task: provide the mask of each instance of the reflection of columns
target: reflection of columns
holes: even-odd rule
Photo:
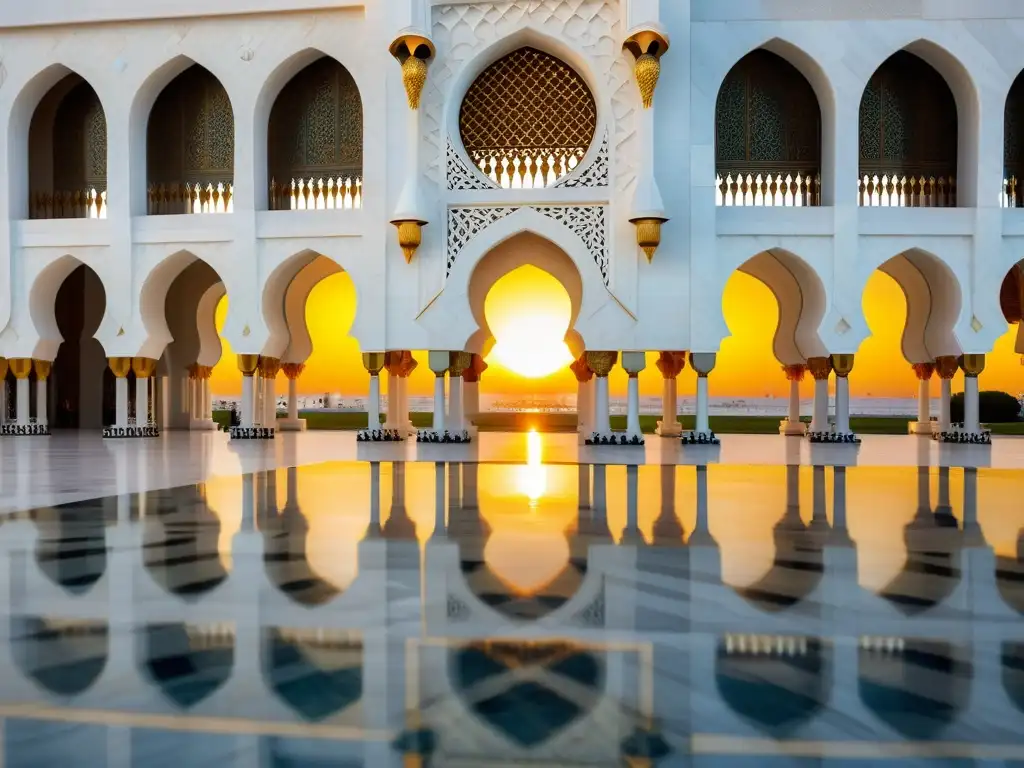
[[[694,531],[689,540],[690,544],[707,544],[712,542],[709,526],[708,493],[707,465],[699,465],[695,467],[696,473],[696,517]]]
[[[369,352],[362,354],[362,362],[369,375],[369,387],[367,403],[367,428],[372,431],[380,429],[380,380],[379,375],[385,364],[386,354],[382,352]]]
[[[640,543],[642,539],[638,523],[638,465],[626,465],[626,525],[623,531],[622,543]]]
[[[449,386],[449,396],[447,426],[452,435],[461,435],[465,428],[463,394],[463,374],[472,365],[472,354],[462,351],[450,353]]]
[[[850,421],[850,405],[849,376],[854,366],[855,358],[853,354],[836,354],[831,356],[831,364],[836,376],[836,419],[835,430],[838,435],[853,438]]]
[[[981,433],[979,393],[978,377],[985,367],[985,354],[966,354],[960,357],[960,366],[964,372],[964,432],[977,435]]]
[[[435,462],[435,522],[432,536],[442,536],[447,534],[446,482],[445,462]]]
[[[613,351],[587,351],[586,356],[586,361],[589,368],[594,372],[596,379],[594,397],[594,414],[593,431],[601,436],[611,435],[608,374],[617,361],[618,353]]]
[[[116,377],[115,386],[115,427],[124,428],[128,426],[128,402],[129,396],[127,375],[131,369],[132,361],[131,357],[112,357],[107,360],[111,370]],[[19,390],[19,422],[21,419],[21,399]],[[26,409],[27,407],[27,390],[26,392]]]
[[[627,422],[626,431],[628,439],[642,439],[642,434],[639,415],[639,388],[638,375],[646,366],[645,352],[631,351],[622,353],[622,367],[628,372],[627,405]]]
[[[480,412],[479,382],[481,376],[488,366],[480,354],[473,354],[470,366],[463,372],[463,400],[464,428],[472,432],[475,427],[475,422]]]
[[[681,436],[682,428],[677,417],[677,402],[678,398],[677,377],[685,367],[685,352],[666,352],[662,351],[657,362],[657,366],[663,377],[663,390],[662,419],[657,423],[656,434],[663,437],[674,438]]]
[[[262,407],[262,425],[266,428],[275,428],[277,419],[276,378],[280,370],[280,359],[271,357],[261,357],[259,365],[263,398]]]
[[[834,466],[833,471],[833,529],[835,537],[845,538],[847,534],[847,505],[846,482],[846,468],[841,466]]]
[[[935,364],[931,362],[913,363],[912,368],[918,380],[917,407],[917,421],[910,425],[910,433],[922,436],[930,436],[932,432],[930,382],[935,369]]]
[[[479,464],[474,462],[460,464],[460,469],[462,476],[462,491],[460,501],[460,508],[464,510],[477,510],[479,505],[478,494],[478,482]]]
[[[814,433],[824,433],[829,431],[828,418],[829,401],[828,380],[832,369],[830,357],[813,357],[808,359],[808,367],[815,381],[813,411],[811,426],[809,432]]]
[[[152,423],[150,407],[150,385],[157,366],[157,360],[152,358],[137,357],[132,359],[132,366],[136,379],[136,425],[142,427]]]
[[[584,464],[577,464],[578,476],[578,507],[581,509],[589,509],[591,504],[590,465]]]
[[[569,366],[577,380],[577,430],[580,444],[592,435],[594,428],[594,405],[592,401],[593,391],[591,383],[594,379],[594,374],[587,364],[585,352]]]
[[[951,428],[951,410],[952,380],[959,368],[958,358],[951,356],[938,356],[935,362],[935,369],[940,379],[941,390],[940,395],[938,422],[935,429],[940,433],[949,432]]]
[[[428,355],[428,364],[431,370],[435,374],[433,414],[433,431],[439,436],[443,434],[446,428],[445,417],[446,413],[445,390],[445,377],[450,365],[450,353],[446,351],[430,351]]]
[[[794,364],[792,365],[785,365],[781,368],[790,384],[790,389],[787,418],[780,423],[780,434],[802,436],[807,431],[801,420],[800,385],[806,371],[806,364]]]
[[[34,368],[37,380],[36,387],[36,421],[37,425],[44,426],[48,425],[48,380],[52,367],[51,361],[39,360],[34,360]]]
[[[255,386],[254,376],[259,363],[259,356],[254,354],[238,354],[237,359],[238,367],[243,376],[241,401],[239,418],[241,427],[250,428],[254,426],[255,404]]]
[[[592,512],[592,518],[596,520],[606,520],[607,512],[607,497],[606,466],[602,464],[595,464],[592,466],[593,472],[593,481],[592,502],[591,506]]]
[[[380,462],[370,462],[370,527],[373,533],[379,533],[381,529],[380,496]]]
[[[698,353],[690,352],[690,365],[697,373],[696,412],[695,435],[710,435],[708,376],[715,366],[716,360],[716,353]]]

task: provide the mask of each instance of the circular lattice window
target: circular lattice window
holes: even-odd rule
[[[595,100],[584,80],[569,66],[555,57],[533,48],[525,47],[512,52],[489,66],[471,85],[461,105],[459,123],[462,142],[473,163],[499,186],[536,188],[548,186],[569,173],[580,163],[594,139],[597,116]]]

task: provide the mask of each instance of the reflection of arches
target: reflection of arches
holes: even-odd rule
[[[782,365],[803,364],[808,358],[828,356],[828,352],[817,333],[825,313],[826,299],[824,285],[814,268],[801,258],[783,249],[773,249],[756,254],[737,269],[757,279],[772,291],[778,305],[779,317],[773,341],[773,354]]]
[[[90,84],[77,74],[71,73],[52,86],[36,107],[31,120],[28,148],[30,211],[31,218],[104,218],[107,212],[101,196],[106,192],[107,162],[107,130],[105,114],[98,96]]]
[[[773,178],[778,184],[790,176],[813,180],[818,176],[821,165],[821,111],[814,89],[798,69],[781,56],[764,49],[758,49],[744,56],[728,73],[719,90],[716,107],[716,170],[723,180],[734,174],[767,174],[766,190],[769,194]],[[816,202],[817,192],[810,192],[804,200]],[[773,195],[767,203],[780,199]]]
[[[332,637],[330,631],[316,630],[307,634],[300,631],[270,629],[264,635],[264,675],[268,685],[279,698],[304,719],[315,722],[323,720],[346,709],[361,699],[363,686],[363,642],[341,637]]]
[[[1019,182],[1024,179],[1024,72],[1021,72],[1015,79],[1008,93],[1004,111],[1004,174],[1006,178],[1016,177]],[[1019,191],[1018,199],[1013,201],[1011,205],[1019,205]]]
[[[739,594],[764,610],[774,612],[795,606],[807,598],[816,589],[824,573],[822,534],[806,527],[799,516],[799,509],[797,508],[784,516],[776,525],[773,532],[775,552],[771,568],[755,583],[738,590]]]
[[[220,556],[219,543],[221,528],[220,519],[209,506],[205,497],[205,486],[197,485],[146,493],[147,514],[145,521],[144,546],[143,554],[145,567],[150,576],[167,591],[188,600],[194,600],[210,592],[226,580],[228,575]]]
[[[717,646],[715,677],[717,690],[729,708],[772,736],[778,738],[790,735],[821,711],[830,697],[831,679],[828,657],[829,648],[818,638],[752,636],[729,636]]]
[[[590,712],[603,695],[605,682],[604,660],[596,654],[568,643],[548,642],[510,642],[491,641],[468,645],[452,650],[449,655],[449,669],[455,691],[477,717],[511,741],[528,748],[542,744]]]
[[[898,283],[907,301],[907,317],[903,332],[901,346],[904,357],[911,363],[933,362],[939,356],[960,356],[961,350],[954,328],[960,316],[962,293],[958,279],[951,269],[937,257],[920,249],[911,249],[884,262],[878,268]]]
[[[269,580],[284,594],[296,603],[310,607],[326,604],[339,595],[340,591],[313,570],[306,551],[309,525],[305,517],[297,507],[286,507],[280,514],[263,521],[260,525],[264,535],[264,566]]]
[[[907,558],[899,574],[881,590],[880,595],[907,615],[915,615],[939,605],[955,591],[961,579],[960,558],[960,544],[961,534],[956,520],[950,512],[935,513],[926,507],[919,508],[916,516],[905,528],[904,537],[907,550]]]
[[[36,551],[36,559],[40,569],[52,582],[72,594],[79,595],[87,593],[105,573],[107,564],[106,527],[110,515],[94,502],[73,502],[54,508],[37,512],[35,519],[40,529]]]
[[[225,684],[231,675],[234,662],[234,633],[212,632],[201,626],[179,624],[147,625],[144,635],[144,668],[167,698],[181,709],[189,709],[210,696]]]
[[[961,650],[946,642],[930,640],[906,640],[899,638],[891,645],[861,645],[858,654],[858,687],[861,700],[880,719],[906,738],[922,740],[933,740],[949,725],[955,721],[968,701],[972,669]]]
[[[222,197],[233,182],[234,156],[234,118],[231,102],[222,84],[208,69],[193,63],[178,74],[164,87],[154,102],[148,117],[146,170],[149,195],[149,214],[162,214],[225,211],[231,208],[230,202]]]
[[[84,693],[97,681],[105,668],[108,657],[108,626],[105,622],[82,620],[65,621],[35,617],[11,617],[11,636],[18,641],[11,644],[15,662],[24,674],[45,690],[57,696],[70,697]]]
[[[363,159],[363,115],[360,92],[352,76],[344,66],[330,56],[321,56],[301,69],[279,90],[270,113],[267,137],[267,167],[272,188],[270,202],[271,209],[353,207],[356,190],[352,185],[361,184]],[[338,183],[349,184],[348,203],[338,198],[341,188]],[[292,190],[292,183],[312,180],[315,187]]]

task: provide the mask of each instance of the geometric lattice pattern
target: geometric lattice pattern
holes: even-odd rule
[[[530,206],[531,209],[560,223],[579,238],[586,247],[600,271],[605,285],[609,285],[609,261],[606,205],[566,206]],[[519,207],[455,207],[449,209],[447,220],[447,242],[446,277],[450,274],[458,256],[469,242],[492,224],[518,211]]]
[[[468,168],[450,138],[447,143],[446,156],[446,166],[447,186],[448,190],[474,190],[497,189],[498,185],[482,173],[476,172]]]
[[[610,170],[609,145],[607,132],[603,138],[597,155],[593,162],[579,175],[570,175],[556,182],[553,187],[572,188],[586,188],[605,187],[609,186]]]

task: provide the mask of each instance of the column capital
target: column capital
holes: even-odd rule
[[[938,356],[935,360],[935,369],[940,379],[949,380],[953,378],[959,369],[959,359],[955,356]]]
[[[712,352],[689,352],[689,364],[697,373],[699,378],[706,378],[714,368],[716,363],[716,353]]]
[[[847,378],[853,369],[855,361],[855,355],[851,353],[832,354],[830,360],[832,368],[838,378]]]
[[[975,378],[983,372],[986,362],[985,354],[963,354],[959,359],[959,366],[964,372],[965,377]]]
[[[646,366],[646,354],[642,351],[623,351],[621,354],[621,365],[627,372],[631,378],[635,378]]]
[[[4,357],[0,357],[0,381],[6,378],[7,373],[9,369],[8,359]]]
[[[299,378],[303,372],[305,367],[305,363],[298,362],[281,363],[281,370],[288,380],[295,380]]]
[[[361,354],[364,367],[371,376],[379,375],[382,369],[384,369],[386,362],[387,353],[383,352],[365,352]],[[296,375],[301,374],[301,368]]]
[[[253,377],[259,365],[259,355],[253,354],[239,354],[236,356],[238,369],[242,373],[244,377]]]
[[[787,380],[791,382],[801,382],[807,370],[807,366],[804,364],[792,364],[790,365],[782,365],[782,370],[784,373]]]
[[[452,351],[449,356],[449,376],[457,378],[461,378],[466,370],[472,366],[473,358],[472,354],[464,351]]]
[[[48,378],[52,370],[52,361],[37,359],[33,359],[33,365],[36,375],[38,381],[46,381]]]
[[[686,351],[661,351],[656,364],[664,379],[675,379],[685,369],[686,361]]]
[[[131,363],[131,367],[137,378],[149,378],[155,373],[158,361],[156,359],[144,357],[133,357]]]
[[[585,352],[570,364],[570,369],[574,374],[578,383],[585,383],[591,380],[594,374],[587,363],[587,353]]]
[[[132,367],[132,358],[128,357],[109,357],[108,363],[111,370],[117,379],[126,378]],[[27,377],[27,371],[23,377],[18,375],[18,369],[14,367],[15,360],[12,360],[12,370],[17,378],[23,378]],[[31,361],[29,361],[29,370],[31,367]]]
[[[269,357],[260,357],[258,367],[261,377],[265,379],[275,379],[280,370],[281,364],[279,358]]]
[[[593,371],[598,378],[606,378],[617,361],[618,357],[618,352],[614,351],[586,351],[585,355],[588,368]]]
[[[451,366],[451,359],[450,352],[446,350],[430,350],[428,353],[428,365],[432,372],[438,377],[443,377],[448,371]]]
[[[935,362],[922,362],[920,363],[913,363],[911,366],[916,376],[919,381],[927,381],[931,379],[935,371]]]
[[[463,373],[463,378],[466,383],[477,383],[480,377],[488,367],[482,356],[478,354],[472,354],[472,360],[471,364]]]
[[[812,357],[807,360],[808,369],[816,381],[827,380],[832,370],[832,362],[830,357]]]

